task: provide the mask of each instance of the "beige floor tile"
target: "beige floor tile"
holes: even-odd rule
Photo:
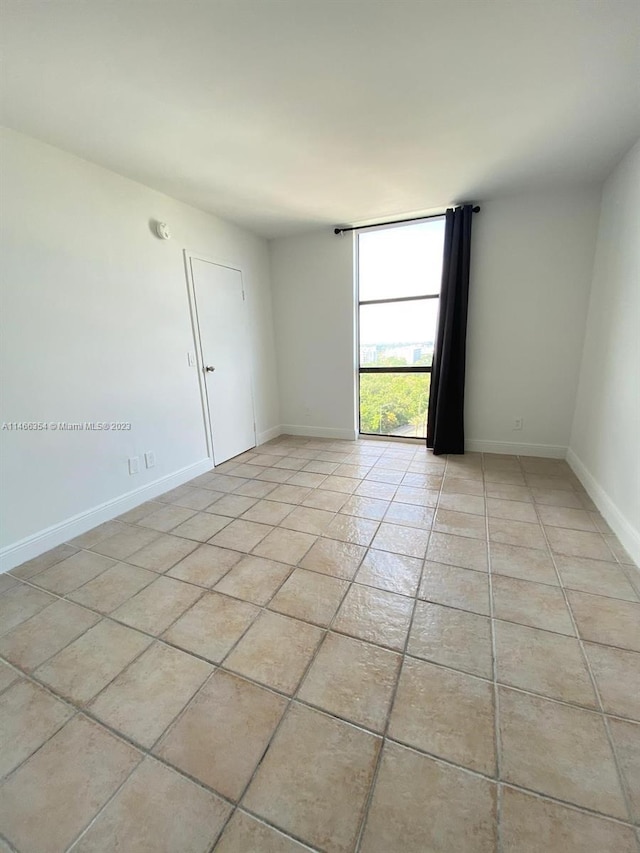
[[[294,693],[323,636],[323,631],[319,628],[301,621],[270,612],[263,612],[250,628],[225,661],[226,667],[263,684],[289,694]]]
[[[284,519],[281,523],[282,527],[288,529],[295,530],[316,535],[320,535],[329,525],[334,517],[334,513],[324,510],[308,507],[296,506]]]
[[[537,523],[533,524],[525,521],[516,521],[499,518],[489,518],[489,539],[493,542],[544,550],[546,549],[546,543],[541,526]]]
[[[161,532],[168,532],[194,515],[196,511],[191,509],[172,504],[162,506],[138,519],[129,519],[142,526]]]
[[[602,644],[616,646],[640,652],[640,604],[568,590],[567,595],[580,635],[583,639]]]
[[[473,613],[431,603],[417,601],[407,649],[408,654],[476,675],[488,678],[492,677],[492,656],[490,619]]]
[[[600,533],[545,526],[545,531],[552,550],[556,553],[571,556],[585,557],[613,562],[614,557]]]
[[[299,844],[292,839],[244,812],[238,810],[233,815],[215,849],[217,853],[241,853],[241,851],[255,851],[261,853],[305,853],[308,848]]]
[[[553,561],[547,549],[542,550],[521,547],[502,543],[492,542],[490,548],[491,569],[493,573],[546,584],[559,585]]]
[[[533,500],[531,492],[528,487],[524,486],[506,484],[492,483],[486,483],[486,494],[489,499],[494,499],[510,501],[532,502]]]
[[[227,516],[219,515],[209,512],[200,512],[178,526],[172,531],[175,536],[198,541],[205,542],[225,528],[230,523],[231,519]]]
[[[568,477],[528,473],[526,475],[526,481],[530,488],[535,489],[561,490],[570,491],[574,491],[574,486],[576,481]]]
[[[119,524],[119,530],[105,538],[101,538],[95,544],[88,546],[91,550],[117,560],[125,560],[134,553],[150,543],[159,536],[158,532],[137,526]]]
[[[636,571],[638,568],[635,562],[621,544],[615,535],[606,533],[602,535],[605,542],[613,554],[615,559],[623,565],[632,566]],[[583,502],[587,501],[584,496],[582,498]]]
[[[256,499],[240,495],[231,494],[227,494],[208,507],[208,510],[218,515],[233,517],[238,517],[247,511],[256,504]]]
[[[453,566],[448,566],[426,560],[418,593],[420,598],[444,605],[474,612],[483,615],[489,615],[490,611],[488,575],[483,572],[478,572]]]
[[[173,851],[183,853],[200,853],[209,849],[212,842],[221,831],[232,809],[230,805],[191,781],[150,758],[146,758],[117,793],[73,849],[74,853],[107,853],[119,849],[133,851]]]
[[[380,744],[379,738],[313,710],[294,704],[280,727],[243,800],[244,805],[282,829],[330,853],[350,853],[354,848],[372,780]]]
[[[502,753],[502,775],[505,780],[556,798],[606,814],[625,819],[627,815],[624,799],[602,718],[595,713],[501,687],[500,691],[500,726]]]
[[[393,484],[373,481],[369,479],[364,479],[357,487],[354,494],[367,497],[371,497],[384,500],[391,500],[396,493],[397,489],[402,488]]]
[[[46,741],[60,729],[74,713],[73,709],[40,687],[26,680],[22,679],[13,684],[0,698],[0,777],[7,775],[32,754]]]
[[[229,798],[236,801],[240,798],[267,746],[272,735],[286,708],[287,700],[282,697],[223,671],[218,670],[154,750],[159,756]]]
[[[517,485],[519,486],[532,485],[527,481],[526,483],[523,474],[518,471],[509,469],[496,469],[485,471],[485,480],[487,484]]]
[[[89,551],[78,551],[78,552],[48,569],[31,578],[30,582],[37,586],[60,595],[64,595],[81,586],[116,564],[114,560]]]
[[[483,484],[481,480],[475,479],[467,479],[460,477],[446,475],[443,482],[442,491],[442,495],[465,495],[483,497]]]
[[[589,674],[577,639],[513,623],[496,621],[494,625],[496,649],[497,679],[503,683],[552,698],[593,708],[597,708],[597,702]]]
[[[309,495],[311,489],[299,486],[291,486],[287,484],[281,484],[270,495],[271,500],[298,505]]]
[[[318,538],[300,562],[300,566],[318,572],[349,580],[353,578],[366,553],[366,547],[324,538]]]
[[[75,602],[105,614],[109,613],[152,582],[157,579],[157,573],[123,563],[116,563],[113,567],[108,569],[89,582],[70,593],[66,596]]]
[[[603,708],[608,713],[640,720],[640,653],[585,642],[585,650],[602,700]]]
[[[253,553],[262,557],[292,565],[296,565],[309,550],[316,540],[316,535],[280,528],[276,528],[263,539],[258,546],[253,549]]]
[[[328,633],[299,691],[299,698],[330,713],[379,732],[383,731],[386,721],[401,662],[401,656],[385,649],[338,634]]]
[[[244,520],[275,526],[279,524],[292,512],[295,507],[291,504],[280,502],[273,500],[262,500],[255,503],[253,507],[245,512],[243,516]]]
[[[356,577],[357,582],[389,591],[411,596],[415,595],[420,578],[423,562],[419,559],[389,552],[371,549],[367,552]]]
[[[115,610],[112,614],[113,618],[139,630],[158,636],[203,594],[202,588],[167,577],[160,577]]]
[[[257,606],[213,592],[207,592],[162,635],[164,640],[216,663],[220,662],[248,628],[260,611]]]
[[[292,566],[255,556],[247,555],[214,587],[216,591],[263,606],[268,603],[292,571]]]
[[[640,723],[620,720],[610,719],[609,724],[623,779],[631,809],[631,815],[634,822],[640,823]]]
[[[189,487],[186,491],[171,502],[179,506],[194,510],[201,511],[209,508],[215,500],[221,497],[223,493],[195,487]]]
[[[445,564],[452,565],[484,572],[488,571],[487,546],[485,541],[447,534],[432,532],[426,556],[428,560]]]
[[[463,494],[459,494],[449,491],[440,495],[438,508],[445,510],[478,515],[484,517],[485,513],[485,502],[483,497],[475,495]]]
[[[303,471],[298,471],[286,482],[289,485],[301,486],[307,488],[317,488],[323,483],[326,478],[326,475]]]
[[[353,584],[347,593],[332,626],[336,631],[378,644],[403,651],[413,610],[413,600],[407,597],[359,584]]]
[[[192,552],[198,547],[198,543],[192,540],[168,534],[161,534],[158,538],[128,558],[128,562],[139,567],[161,573],[165,572]]]
[[[62,544],[12,569],[10,573],[17,578],[28,579],[42,571],[71,556],[78,551],[78,547],[67,544]]]
[[[504,786],[502,795],[501,822],[502,853],[574,853],[584,853],[588,851],[609,851],[617,853],[637,853],[633,829],[608,820]]]
[[[397,851],[408,853],[494,853],[496,842],[496,799],[495,784],[463,770],[447,765],[394,743],[386,742],[361,847],[362,853],[389,853]]]
[[[412,504],[399,502],[395,500],[389,503],[390,505],[384,519],[385,523],[399,524],[408,527],[412,527],[422,530],[430,530],[433,522],[434,512],[433,508]]]
[[[0,692],[2,692],[18,679],[18,672],[6,663],[0,660]]]
[[[504,576],[494,576],[492,584],[494,603],[494,614],[496,618],[563,634],[574,635],[573,624],[562,592],[558,587],[526,581]]]
[[[0,823],[3,827],[3,833],[17,849],[37,853],[65,850],[125,780],[142,757],[137,750],[112,735],[99,725],[80,716],[68,723],[3,784],[0,799]]]
[[[564,586],[570,588],[589,593],[634,601],[638,601],[638,596],[621,567],[614,563],[583,558],[557,555],[555,561]]]
[[[312,490],[300,505],[334,512],[338,512],[346,503],[351,497],[347,494],[329,491],[324,491],[316,488]]]
[[[207,544],[203,544],[173,567],[167,574],[168,576],[194,584],[209,587],[214,585],[234,566],[241,560],[243,555],[235,551],[222,548]]]
[[[98,615],[79,606],[63,600],[59,600],[19,625],[0,638],[0,654],[13,664],[30,672],[100,620]]]
[[[146,747],[151,747],[213,671],[212,665],[160,643],[155,643],[114,680],[90,705],[91,712],[110,726]]]
[[[8,572],[4,572],[6,573],[0,574],[0,594],[4,593],[9,589],[17,586],[20,584],[20,580],[12,575]]]
[[[434,519],[433,528],[436,532],[462,536],[482,540],[486,540],[486,524],[484,516],[480,516],[469,513],[457,512],[439,508]]]
[[[362,481],[359,479],[339,476],[335,474],[332,474],[327,477],[321,485],[321,489],[346,494],[351,494],[355,492],[357,488],[361,485]]]
[[[380,521],[389,507],[391,502],[373,498],[369,498],[356,495],[351,495],[343,505],[340,511],[343,514],[369,519],[375,521]]]
[[[261,499],[272,493],[276,487],[276,483],[253,480],[235,489],[234,494]]]
[[[495,518],[525,522],[538,523],[538,518],[534,506],[530,503],[514,500],[494,498],[489,497],[487,501],[487,510],[488,514],[491,518]]]
[[[547,526],[586,531],[598,531],[588,512],[582,509],[542,505],[538,506],[538,514],[542,523]]]
[[[422,488],[430,490],[440,490],[443,480],[441,475],[407,472],[402,480],[402,485],[411,487]]]
[[[371,544],[373,548],[420,558],[424,558],[429,540],[429,531],[417,529],[396,524],[382,522]]]
[[[365,546],[369,544],[378,528],[378,522],[373,520],[348,515],[338,514],[333,519],[326,527],[324,533],[326,537],[354,544]]]
[[[407,486],[399,486],[393,496],[393,501],[401,503],[433,508],[437,506],[439,495],[439,491]]]
[[[339,463],[335,463],[319,460],[312,460],[305,465],[303,470],[309,472],[323,474],[327,476],[334,473],[339,466]]]
[[[400,485],[406,472],[406,464],[401,466],[403,470],[393,470],[393,468],[386,468],[379,465],[374,466],[366,475],[365,479],[372,481],[396,485]],[[392,463],[386,462],[387,465]]]
[[[32,617],[57,600],[54,596],[26,585],[22,584],[11,588],[0,596],[0,634],[6,633]]]
[[[328,626],[336,612],[349,586],[348,582],[315,572],[296,568],[271,602],[268,609],[323,626]]]
[[[116,533],[129,529],[129,525],[124,524],[117,520],[111,520],[91,529],[69,541],[68,544],[76,547],[89,549],[98,542],[112,536]]]
[[[232,475],[220,474],[214,472],[210,476],[210,487],[216,490],[226,493],[234,492],[235,489],[244,485],[248,482],[246,478],[237,477]]]
[[[493,685],[489,682],[466,674],[418,660],[407,658],[403,665],[389,725],[389,736],[402,742],[487,775],[493,775],[496,770],[493,695]]]
[[[564,489],[542,488],[533,487],[531,491],[535,503],[543,506],[582,509],[583,505],[578,495],[574,491]]]
[[[35,677],[46,684],[57,693],[79,705],[85,704],[89,701],[110,682],[145,649],[149,646],[152,638],[108,620],[103,620],[91,628],[85,633],[36,670]]]

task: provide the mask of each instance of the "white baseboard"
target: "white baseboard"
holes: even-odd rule
[[[137,506],[187,482],[192,479],[212,469],[212,460],[207,458],[118,497],[36,533],[0,550],[0,573],[7,571],[95,527],[120,515]]]
[[[640,566],[640,532],[625,516],[573,450],[569,448],[566,455],[567,462],[582,484],[590,497],[625,549],[638,566]]]
[[[530,456],[565,459],[567,452],[567,447],[554,445],[485,441],[483,440],[467,440],[465,443],[465,450],[473,452],[495,453],[498,454]]]
[[[278,425],[256,435],[257,447],[265,443],[278,437],[282,434],[282,427]]]
[[[357,433],[355,428],[349,429],[330,428],[310,426],[304,426],[285,424],[281,426],[281,434],[285,434],[301,436],[312,438],[326,438],[342,440],[350,440],[355,441],[357,437]]]

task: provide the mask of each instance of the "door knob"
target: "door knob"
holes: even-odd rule
[[[213,372],[215,371],[215,367],[213,366],[205,366],[204,370],[206,371],[204,372]]]

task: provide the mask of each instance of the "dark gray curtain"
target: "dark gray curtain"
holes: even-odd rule
[[[433,359],[427,429],[427,446],[433,449],[434,454],[464,454],[464,398],[466,345],[471,239],[473,208],[470,204],[446,210],[443,268],[438,325]]]

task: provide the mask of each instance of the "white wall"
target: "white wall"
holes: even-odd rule
[[[271,260],[282,428],[283,432],[355,439],[355,382],[354,359],[355,348],[353,254],[353,238],[349,235],[335,236],[329,228],[313,233],[271,241]]]
[[[267,242],[218,219],[76,157],[10,130],[2,133],[2,388],[1,421],[130,421],[132,432],[2,432],[2,546],[13,544],[160,479],[197,465],[207,456],[196,368],[187,366],[187,352],[194,349],[182,252],[184,247],[243,269],[252,334],[257,431],[260,436],[280,424],[270,290]],[[127,458],[153,449],[157,467],[129,476]],[[173,238],[165,243],[152,234],[150,221],[167,221]],[[22,559],[55,544],[60,532],[20,551]],[[83,524],[89,528],[103,518],[96,516]],[[5,551],[5,565],[17,559]],[[116,515],[116,509],[105,509],[101,516]]]
[[[471,449],[501,452],[527,452],[564,457],[570,436],[589,295],[600,193],[595,188],[561,193],[507,197],[483,202],[481,212],[474,217],[467,354],[466,415],[466,440]],[[524,418],[523,431],[512,430],[515,417]]]
[[[468,370],[466,416],[467,445],[472,449],[564,456],[569,441],[587,309],[599,204],[598,188],[540,195],[522,195],[482,202],[482,211],[474,217],[471,291],[468,342]],[[272,272],[283,429],[314,434],[349,433],[354,424],[353,255],[351,240],[326,230],[271,242]],[[514,417],[524,417],[523,431],[512,431]]]
[[[638,142],[609,177],[604,186],[591,293],[577,399],[570,447],[569,460],[605,517],[636,562],[640,565],[640,142]]]

